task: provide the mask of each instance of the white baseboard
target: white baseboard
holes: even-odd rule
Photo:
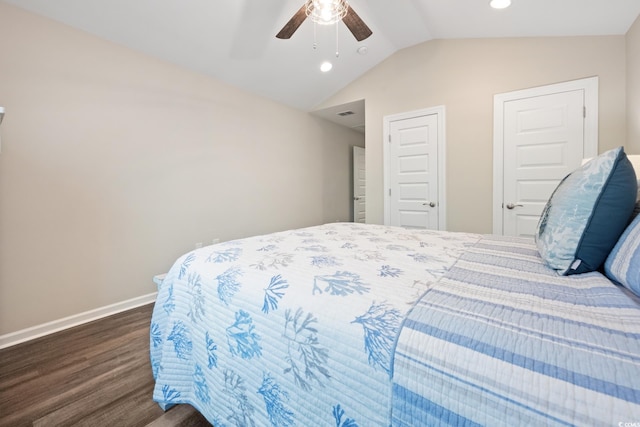
[[[0,349],[8,347],[50,334],[95,320],[115,314],[151,303],[155,302],[157,292],[149,294],[81,313],[14,332],[0,336]]]

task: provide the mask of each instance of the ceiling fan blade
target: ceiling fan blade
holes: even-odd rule
[[[303,22],[307,17],[305,9],[306,9],[306,2],[293,16],[285,25],[276,36],[277,38],[282,39],[289,39]]]
[[[352,6],[348,6],[348,10],[346,15],[344,16],[343,21],[347,27],[355,37],[357,41],[361,41],[367,38],[372,35],[372,31],[368,27],[351,7]]]

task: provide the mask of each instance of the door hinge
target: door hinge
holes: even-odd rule
[[[388,195],[391,196],[391,188],[389,188],[388,191]]]
[[[391,134],[388,134],[388,142],[391,143]]]
[[[586,118],[586,110],[587,112],[586,106],[583,106],[583,118]]]

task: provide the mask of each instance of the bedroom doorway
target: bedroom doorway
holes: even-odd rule
[[[366,175],[365,148],[356,146],[353,146],[353,200],[354,222],[361,223],[366,223]]]
[[[494,100],[494,184],[493,207],[493,234],[532,237],[535,233],[539,218],[546,203],[559,182],[567,175],[580,166],[582,159],[597,156],[598,112],[598,77],[568,82],[495,95]]]
[[[444,129],[445,111],[444,106],[387,116],[383,120],[385,142],[383,146],[384,168],[384,224],[404,227],[446,230],[446,224],[444,180],[445,174],[445,140]]]

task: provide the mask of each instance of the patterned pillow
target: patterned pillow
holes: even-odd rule
[[[564,178],[555,190],[544,209],[538,224],[536,242],[540,255],[549,266],[563,275],[577,274],[596,270],[601,267],[609,253],[628,224],[636,200],[637,186],[635,173],[621,146],[601,154]]]
[[[633,222],[627,228],[624,232],[605,262],[605,274],[613,281],[627,288],[636,294],[640,296],[640,216],[636,216]]]

